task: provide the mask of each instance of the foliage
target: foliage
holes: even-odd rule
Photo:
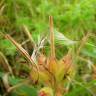
[[[2,33],[6,35],[6,34],[10,34],[16,41],[20,43],[20,44],[31,56],[33,52],[34,53],[32,57],[35,57],[32,59],[37,62],[35,59],[36,51],[35,49],[34,51],[34,45],[36,48],[36,45],[39,52],[44,54],[44,56],[48,57],[50,53],[50,41],[49,36],[50,38],[49,29],[49,16],[53,16],[54,26],[55,43],[56,55],[57,60],[61,60],[66,54],[71,53],[72,57],[72,61],[76,68],[74,69],[76,73],[74,79],[72,77],[72,82],[68,82],[68,83],[64,85],[67,91],[68,88],[68,92],[65,92],[64,96],[78,96],[76,95],[81,96],[94,96],[96,87],[96,43],[95,45],[96,39],[96,11],[95,13],[96,7],[96,0],[0,0],[0,51],[5,57],[4,61],[5,63],[0,62],[0,91],[1,89],[0,95],[5,95],[5,93],[12,96],[16,96],[20,95],[27,96],[36,96],[39,89],[42,89],[42,83],[41,85],[37,85],[33,84],[32,82],[29,78],[30,70],[28,60],[22,56],[17,51],[15,46],[8,40],[2,36]],[[6,71],[4,66],[9,66],[12,70],[12,74],[8,75],[8,79],[9,77],[7,84],[13,86],[18,85],[17,81],[28,78],[31,82],[31,83],[27,84],[23,84],[23,85],[8,93],[7,91],[3,81],[4,74],[8,73],[8,71]],[[7,65],[6,61],[10,63]],[[2,57],[3,56],[0,56],[0,61]]]

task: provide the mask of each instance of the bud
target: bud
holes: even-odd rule
[[[53,96],[53,92],[52,88],[48,87],[45,87],[43,88],[39,91],[38,96]]]

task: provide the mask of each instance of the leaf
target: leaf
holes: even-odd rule
[[[17,96],[19,95],[19,96],[23,95],[21,96],[37,96],[37,92],[35,88],[31,86],[25,85],[24,85],[20,87],[15,91],[18,93]]]

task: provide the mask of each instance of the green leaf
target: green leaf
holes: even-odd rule
[[[22,86],[16,89],[18,90],[16,90],[17,96],[19,95],[20,96],[37,96],[37,92],[35,88],[31,86],[24,85]]]

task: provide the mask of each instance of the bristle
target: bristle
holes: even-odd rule
[[[51,49],[51,57],[54,58],[55,58],[55,52],[54,39],[54,34],[53,21],[53,17],[51,16],[49,16],[50,29],[50,37]]]
[[[30,57],[30,56],[26,50],[22,47],[21,46],[21,45],[14,40],[11,36],[7,34],[6,36],[5,34],[5,38],[11,41],[22,54],[25,58],[26,57],[31,64],[30,66],[31,66],[35,63],[34,62]]]

